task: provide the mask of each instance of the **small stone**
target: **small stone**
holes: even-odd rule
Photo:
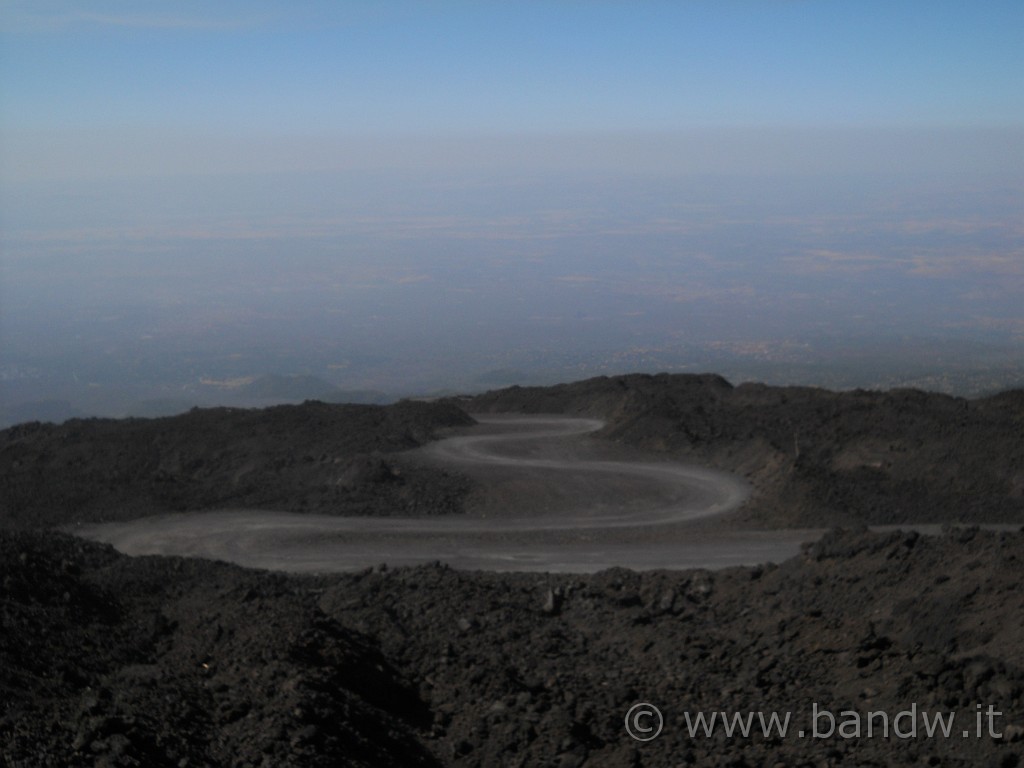
[[[1002,739],[1005,741],[1015,743],[1015,742],[1024,741],[1024,725],[1013,724],[1005,726],[1002,730]]]
[[[545,601],[542,608],[543,612],[549,615],[559,615],[563,600],[561,589],[557,588],[553,589],[549,587],[546,592]]]
[[[674,589],[667,589],[662,595],[658,603],[658,609],[662,612],[671,612],[675,604],[676,597],[676,593]]]

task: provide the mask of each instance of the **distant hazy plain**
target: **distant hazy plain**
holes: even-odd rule
[[[41,173],[4,187],[0,374],[6,403],[65,399],[88,412],[120,413],[134,401],[156,399],[208,402],[240,380],[267,373],[312,375],[345,389],[373,389],[396,395],[564,380],[636,370],[717,370],[734,377],[844,386],[916,383],[971,393],[1012,383],[1024,367],[1024,186],[1019,164],[1005,163],[1022,137],[1012,131],[974,134],[951,131],[923,143],[912,135],[657,135],[578,137],[576,141],[502,140],[393,146],[409,155],[388,163],[381,145],[324,150],[335,166],[316,171],[316,144],[292,147],[304,160],[295,171],[184,173],[53,181]]]
[[[856,3],[762,0],[467,2],[463,0],[218,0],[4,0],[0,13],[0,423],[26,417],[169,412],[196,403],[250,404],[315,396],[373,399],[634,371],[716,371],[732,378],[846,387],[910,385],[973,394],[1024,383],[1024,106],[1022,94],[1024,6],[1017,0],[866,0]]]

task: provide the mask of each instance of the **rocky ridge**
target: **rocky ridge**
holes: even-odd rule
[[[248,508],[326,514],[417,515],[459,512],[468,487],[465,478],[402,461],[400,453],[428,442],[450,428],[472,424],[472,419],[454,405],[407,401],[388,406],[332,404],[311,401],[298,405],[257,409],[199,408],[178,416],[150,419],[73,419],[58,425],[34,422],[0,430],[0,475],[5,489],[0,497],[0,527],[36,527],[90,521],[122,520],[165,512],[211,509]]]
[[[600,378],[550,387],[511,387],[456,401],[464,409],[474,412],[559,413],[603,417],[609,424],[598,436],[679,457],[746,476],[757,492],[739,518],[739,523],[785,527],[932,522],[1024,522],[1024,391],[1016,390],[976,401],[914,390],[832,392],[824,389],[743,384],[736,386],[716,375],[635,375]]]
[[[1024,534],[952,529],[941,537],[837,531],[783,564],[718,571],[636,572],[614,569],[590,576],[473,573],[432,566],[329,576],[285,576],[200,560],[125,557],[104,546],[46,532],[0,531],[0,763],[21,766],[236,766],[397,765],[490,766],[700,766],[847,765],[1019,766],[1024,752],[1024,597],[1018,581],[1024,556]],[[801,738],[792,731],[813,728],[813,706],[836,713],[955,713],[952,737]],[[788,736],[689,735],[686,717],[713,713],[790,712]],[[624,716],[639,701],[657,705],[666,723],[659,738],[642,744],[625,733]],[[992,722],[998,737],[974,731],[978,705],[1002,713]]]

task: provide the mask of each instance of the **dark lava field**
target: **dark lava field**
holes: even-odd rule
[[[1024,391],[969,401],[916,391],[846,392],[731,384],[718,377],[633,375],[545,388],[512,388],[470,398],[386,406],[302,405],[253,410],[209,409],[167,418],[21,424],[0,432],[0,766],[1000,766],[1021,766],[1024,745]],[[471,479],[405,459],[404,453],[469,424],[481,412],[551,413],[602,418],[607,425],[593,437],[743,476],[754,493],[722,526],[836,528],[785,562],[714,570],[603,571],[587,574],[466,572],[438,564],[300,576],[179,557],[132,557],[54,529],[71,523],[123,520],[158,513],[246,508],[342,515],[459,516],[475,492]],[[789,717],[787,733],[693,729],[696,717]],[[631,737],[626,714],[638,703],[658,708],[632,726],[662,728],[649,742]],[[941,535],[872,531],[866,524],[946,523]],[[936,717],[948,718],[949,733],[925,731]]]

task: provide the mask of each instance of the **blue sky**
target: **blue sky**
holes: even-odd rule
[[[180,154],[207,146],[213,155],[238,142],[383,137],[575,136],[771,127],[786,130],[826,129],[1019,128],[1024,121],[1024,4],[1017,0],[848,2],[833,0],[681,0],[677,2],[550,1],[546,2],[216,2],[3,0],[2,87],[5,164],[21,173],[38,157],[56,153],[71,169],[94,153],[130,150],[121,171],[132,172],[131,145],[142,146],[140,168],[173,169]],[[261,148],[254,143],[238,164],[259,167]]]

